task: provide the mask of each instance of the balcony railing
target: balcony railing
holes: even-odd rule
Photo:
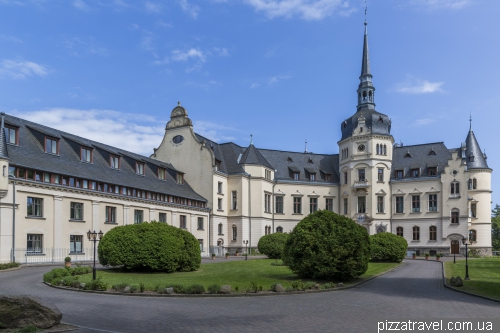
[[[370,186],[367,180],[365,179],[363,180],[355,180],[353,186],[353,187],[358,188],[366,188]]]

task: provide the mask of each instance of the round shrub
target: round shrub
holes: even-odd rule
[[[282,256],[284,245],[288,235],[287,233],[273,233],[275,234],[270,234],[263,236],[259,239],[258,245],[258,249],[259,253],[265,254],[272,259],[280,259]]]
[[[370,248],[369,237],[366,229],[350,219],[325,210],[321,210],[309,215],[297,224],[286,240],[283,253],[283,261],[292,271],[301,277],[307,278],[344,281],[349,279],[356,278],[366,272],[370,255]]]
[[[370,236],[371,252],[371,261],[401,262],[405,257],[408,246],[407,241],[402,237],[391,233],[385,232],[380,233],[376,234]]]
[[[102,265],[107,265],[115,267],[119,266],[126,270],[139,271],[156,271],[169,273],[179,271],[192,271],[198,269],[201,263],[201,255],[198,241],[191,233],[169,225],[168,224],[151,221],[153,222],[128,225],[116,227],[107,232],[102,238],[99,243],[98,251],[99,261]]]

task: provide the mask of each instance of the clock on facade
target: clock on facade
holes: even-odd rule
[[[363,152],[365,149],[365,145],[364,144],[360,144],[358,147],[358,151]]]

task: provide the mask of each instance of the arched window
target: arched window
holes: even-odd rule
[[[454,224],[458,224],[459,222],[459,210],[455,208],[453,210],[452,208],[451,215],[451,223]]]
[[[472,189],[477,189],[477,180],[475,177],[472,181]]]
[[[232,227],[232,240],[235,241],[237,240],[237,227],[238,226],[234,225]]]
[[[363,91],[363,98],[366,98],[367,94],[366,91]]]
[[[429,229],[429,240],[433,241],[437,240],[437,227],[435,226],[430,226]]]
[[[472,242],[476,242],[477,240],[476,241],[477,237],[477,233],[476,230],[472,229],[470,230],[469,231],[469,241]]]
[[[372,91],[369,91],[369,96],[371,100],[372,95]]]
[[[276,229],[276,232],[279,233],[283,233],[283,228],[280,226],[279,225]]]
[[[223,225],[224,224],[220,223],[218,225],[218,235],[223,235]]]
[[[387,147],[384,143],[383,148],[383,155],[387,155]]]
[[[471,152],[469,156],[469,160],[470,162],[474,162],[475,158],[474,154]]]
[[[378,144],[376,144],[376,154],[379,155],[380,155],[380,149],[379,151],[380,145]]]
[[[397,236],[399,236],[403,237],[403,227],[400,226],[396,228]]]
[[[456,181],[452,181],[450,185],[450,196],[453,197],[459,197],[460,195],[460,183]]]
[[[412,240],[415,241],[419,241],[420,239],[420,228],[418,226],[414,226],[413,229],[413,235]]]

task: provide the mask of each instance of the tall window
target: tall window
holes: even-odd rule
[[[27,234],[27,252],[30,253],[42,253],[43,251],[43,235],[41,234]]]
[[[197,230],[204,230],[204,218],[202,217],[198,217],[197,222],[198,222],[197,225]]]
[[[413,229],[413,236],[412,240],[417,241],[420,239],[420,228],[418,226],[414,226]]]
[[[477,189],[477,180],[475,177],[472,181],[472,189]]]
[[[438,240],[437,239],[437,227],[435,226],[430,226],[429,229],[429,240],[434,241]]]
[[[10,144],[18,144],[17,139],[17,129],[9,127],[4,127],[6,142]]]
[[[283,208],[284,203],[283,196],[276,196],[275,199],[275,212],[278,214],[283,214],[284,210],[284,206]]]
[[[420,196],[418,195],[412,195],[412,212],[417,213],[415,212],[420,212]]]
[[[58,152],[58,140],[57,140],[53,138],[46,137],[45,140],[45,151],[46,153],[57,154]]]
[[[160,211],[159,216],[159,222],[166,223],[167,221],[167,214],[165,213],[161,213]]]
[[[348,215],[348,198],[344,198],[343,201],[343,213],[344,215]]]
[[[70,235],[70,254],[81,254],[82,252],[82,248],[83,236],[79,235]]]
[[[404,233],[403,235],[403,227],[398,227],[396,228],[397,236],[399,236],[403,237]]]
[[[396,213],[404,213],[404,197],[402,196],[396,196]]]
[[[158,171],[158,179],[162,180],[166,180],[166,169],[162,168],[159,168]]]
[[[301,208],[301,197],[293,197],[293,213],[296,214],[300,214],[302,213]]]
[[[218,225],[218,235],[223,235],[223,225],[224,224],[220,223]]]
[[[471,203],[470,217],[476,218],[477,217],[476,213],[477,215],[477,204],[475,203]]]
[[[116,223],[116,207],[106,206],[105,215],[105,222],[110,223]]]
[[[238,226],[234,225],[232,227],[232,240],[235,241],[237,240],[237,227]]]
[[[429,212],[437,212],[437,194],[430,194],[429,197]]]
[[[325,209],[329,211],[333,211],[333,199],[331,198],[326,198],[325,201]]]
[[[378,180],[379,182],[383,182],[384,180],[384,169],[382,168],[378,168]]]
[[[384,213],[384,197],[382,196],[377,196],[377,212],[380,213]]]
[[[344,172],[344,184],[348,184],[348,173],[346,172]]]
[[[28,197],[27,200],[27,216],[38,217],[42,217],[43,215],[43,199],[41,198]]]
[[[71,202],[70,205],[70,219],[75,220],[83,220],[83,203],[73,202]]]
[[[187,219],[186,215],[181,215],[179,216],[180,220],[180,228],[183,229],[187,229]]]
[[[317,211],[317,198],[310,198],[310,212],[311,214]]]
[[[270,170],[265,170],[265,179],[270,180],[271,180],[271,174],[272,174]]]
[[[451,197],[459,197],[460,195],[459,186],[459,182],[452,182],[450,188],[450,193]]]
[[[310,173],[310,179],[308,180],[313,181],[317,180],[316,179],[316,174],[314,173]]]
[[[404,171],[402,170],[396,170],[396,179],[402,179],[404,175]]]
[[[137,224],[142,223],[143,221],[143,210],[134,210],[134,223]]]
[[[203,252],[204,252],[204,247],[203,243],[204,245],[204,240],[202,239],[198,239],[199,244],[200,248],[200,251]]]
[[[88,148],[84,147],[82,147],[81,150],[81,161],[90,163],[92,160],[92,150]]]
[[[271,213],[271,195],[269,194],[265,194],[264,197],[264,211],[267,213]]]
[[[299,180],[299,176],[300,174],[298,172],[294,172],[293,175],[293,180]]]
[[[110,167],[115,169],[119,169],[119,157],[114,155],[111,155],[110,158]]]
[[[477,240],[477,234],[476,230],[472,229],[470,230],[469,231],[469,241],[474,242],[478,241]]]
[[[222,194],[222,187],[223,183],[222,182],[218,182],[217,192],[218,194]]]
[[[221,210],[223,209],[222,204],[222,198],[218,198],[218,208],[216,209]]]
[[[358,197],[358,213],[366,213],[366,197],[362,196]]]
[[[144,163],[136,162],[136,174],[143,175],[144,175]]]
[[[358,177],[359,181],[365,181],[365,169],[358,169]]]
[[[279,233],[283,233],[283,227],[279,226],[276,228],[276,232]]]
[[[428,176],[436,176],[437,174],[437,167],[429,167],[427,172],[428,174]]]
[[[452,210],[451,215],[451,223],[456,224],[460,223],[459,222],[459,211],[457,210]]]
[[[184,176],[183,174],[178,172],[176,176],[176,182],[179,184],[183,184],[184,180],[183,182],[183,176]]]
[[[238,209],[237,202],[238,204],[237,195],[237,191],[232,191],[231,194],[231,208],[232,210],[236,210]]]

